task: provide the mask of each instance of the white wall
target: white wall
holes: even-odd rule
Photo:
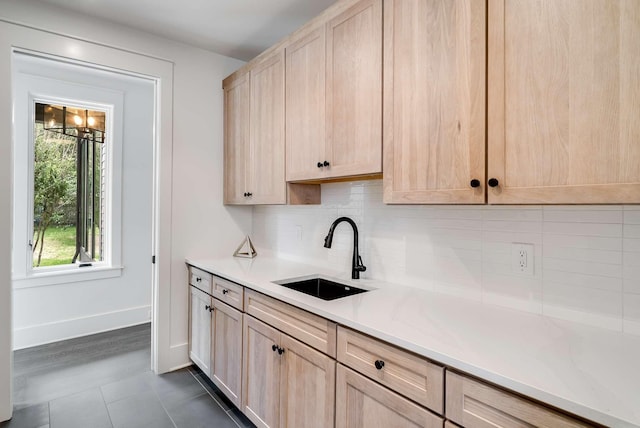
[[[168,60],[173,63],[173,116],[172,215],[170,252],[171,256],[171,283],[170,302],[160,302],[170,310],[170,361],[163,369],[180,366],[188,362],[187,345],[187,323],[188,291],[184,257],[198,257],[230,254],[251,227],[251,210],[247,208],[227,208],[222,205],[222,99],[221,79],[242,65],[240,61],[156,37],[124,27],[81,16],[68,11],[62,12],[48,5],[27,0],[0,0],[0,20],[21,23],[34,28],[42,29],[126,51]],[[10,129],[0,125],[0,179],[0,241],[0,420],[6,419],[10,411],[10,291],[9,245],[10,239]],[[10,48],[0,51],[0,93],[4,94],[0,103],[0,117],[10,118]],[[10,44],[14,25],[0,21],[0,31]]]
[[[332,250],[323,248],[323,240],[333,220],[342,215],[352,217],[359,226],[361,254],[367,270],[362,276],[454,295],[553,317],[557,317],[640,335],[640,205],[608,206],[393,206],[382,204],[382,186],[380,180],[322,185],[322,205],[295,207],[254,207],[252,240],[256,246],[311,263],[340,267],[346,274],[350,272],[352,240],[350,227],[341,224],[337,229]],[[535,251],[534,276],[523,276],[513,272],[511,266],[511,246],[513,242],[533,243]]]

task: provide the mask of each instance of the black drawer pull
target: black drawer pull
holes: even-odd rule
[[[377,370],[381,370],[384,366],[385,365],[384,361],[380,360],[376,360],[374,363],[375,366]]]

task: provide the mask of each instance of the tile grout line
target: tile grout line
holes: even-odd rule
[[[102,398],[105,409],[107,411],[107,415],[109,419],[110,424],[112,428],[114,427],[114,424],[109,411],[108,405],[105,400],[102,388],[102,386],[101,384],[98,388],[99,391]]]
[[[229,411],[233,410],[232,409],[231,407],[227,412],[221,404],[209,391],[200,381],[194,373],[190,368],[187,368],[188,371],[192,376],[201,386],[205,391],[214,401],[233,422],[239,428],[241,428],[237,421],[236,421],[229,415]]]
[[[156,388],[154,385],[150,385],[151,389],[151,390],[168,417],[172,424],[174,428],[178,428],[173,418],[165,406],[161,398],[160,397]],[[156,376],[159,376],[152,372],[154,371],[151,372]]]

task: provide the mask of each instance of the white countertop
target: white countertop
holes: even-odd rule
[[[318,267],[260,255],[253,259],[229,258],[210,260],[187,260],[188,264],[228,279],[250,288],[419,354],[435,361],[473,375],[604,425],[616,427],[640,427],[640,337],[508,309],[403,286],[364,279],[353,282],[357,286],[376,290],[331,301],[326,301],[271,283],[274,281],[316,274],[336,277],[335,273]]]

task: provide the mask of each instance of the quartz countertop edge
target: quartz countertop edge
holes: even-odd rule
[[[368,279],[351,280],[346,273],[275,257],[260,255],[252,259],[231,257],[212,259],[186,259],[187,264],[221,277],[410,351],[446,366],[477,377],[595,422],[611,427],[640,427],[640,336],[585,325],[420,289]],[[311,276],[316,274],[346,282],[372,291],[329,301],[325,301],[273,283],[282,280]]]

